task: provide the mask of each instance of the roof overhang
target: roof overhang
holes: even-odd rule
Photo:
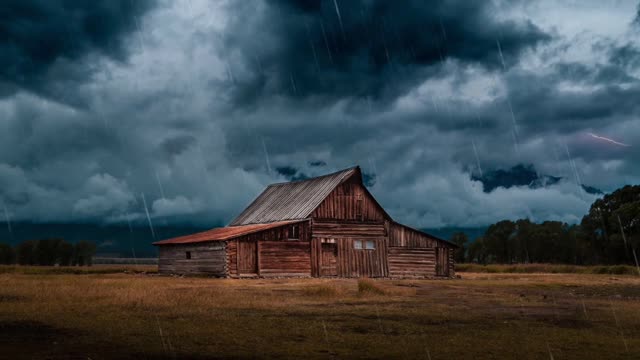
[[[303,219],[299,220],[282,221],[260,224],[256,224],[236,226],[231,226],[216,228],[202,232],[168,239],[152,243],[157,246],[200,243],[216,241],[221,241],[232,240],[238,237],[287,225],[308,221],[308,219]]]

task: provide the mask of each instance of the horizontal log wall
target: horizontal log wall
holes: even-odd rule
[[[311,250],[309,241],[261,241],[259,244],[259,263],[260,275],[265,277],[274,276],[311,276]]]
[[[238,276],[238,250],[237,241],[231,240],[227,242],[227,258],[226,260],[228,272],[227,273],[228,276],[234,277]]]
[[[352,222],[323,220],[314,220],[312,223],[312,237],[332,238],[333,237],[386,237],[386,232],[385,227],[383,222],[373,223]]]
[[[388,255],[389,273],[390,277],[411,278],[432,277],[436,275],[436,263],[435,248],[416,249],[396,247],[390,247]]]
[[[226,276],[227,271],[227,267],[225,251],[225,242],[220,241],[202,244],[166,245],[159,247],[159,254],[158,269],[160,273],[199,274],[207,274],[222,277]],[[189,252],[191,258],[187,260],[187,252]]]
[[[308,276],[311,274],[310,253],[310,242],[311,235],[310,226],[308,220],[294,224],[299,228],[299,239],[295,240],[289,240],[291,228],[291,224],[239,237],[229,241],[227,261],[229,272],[229,276],[234,277],[251,275],[238,270],[238,241],[250,241],[257,242],[258,270],[256,275],[265,276]],[[276,265],[277,260],[274,251],[274,247],[279,247],[282,252],[278,259],[283,258],[282,264]],[[307,255],[304,254],[299,250],[306,247]],[[302,264],[304,258],[306,262],[306,270]],[[273,245],[277,242],[282,245]]]
[[[437,266],[448,266],[449,269],[448,276],[454,276],[453,246],[447,242],[436,239],[416,230],[394,222],[387,222],[389,245],[389,269],[391,277],[427,277],[439,275],[437,271]],[[446,258],[437,259],[435,248],[442,248],[445,253]],[[412,268],[415,267],[414,275],[412,275]]]
[[[352,179],[336,187],[314,211],[310,217],[317,219],[348,220],[370,222],[382,222],[385,218],[384,212],[362,185],[356,179]]]

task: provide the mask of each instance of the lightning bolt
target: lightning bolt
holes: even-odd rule
[[[601,136],[599,136],[593,133],[589,133],[587,134],[596,139],[603,140],[610,143],[620,146],[626,147],[630,147],[631,145],[619,142],[609,138]]]

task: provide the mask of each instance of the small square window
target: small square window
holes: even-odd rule
[[[363,242],[360,240],[354,240],[354,249],[361,250],[363,249]]]
[[[192,252],[188,251],[186,253],[186,259],[191,259],[191,253]]]
[[[367,240],[365,245],[365,249],[370,250],[375,250],[375,242],[371,240]]]
[[[300,236],[299,233],[299,225],[293,225],[289,228],[288,239],[293,240],[298,240]]]

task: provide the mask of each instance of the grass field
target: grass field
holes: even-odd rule
[[[0,267],[0,358],[13,359],[76,359],[287,358],[326,359],[349,358],[410,359],[640,359],[640,277],[636,275],[460,273],[462,279],[440,280],[395,280],[309,279],[239,280],[167,277],[153,274],[154,267],[128,268],[102,266],[86,269]]]
[[[630,275],[640,275],[640,268],[627,265],[606,265],[584,266],[560,264],[511,264],[511,265],[497,264],[483,265],[479,264],[468,263],[464,264],[456,264],[456,272],[493,273],[547,273],[554,274],[558,273],[593,274]]]

